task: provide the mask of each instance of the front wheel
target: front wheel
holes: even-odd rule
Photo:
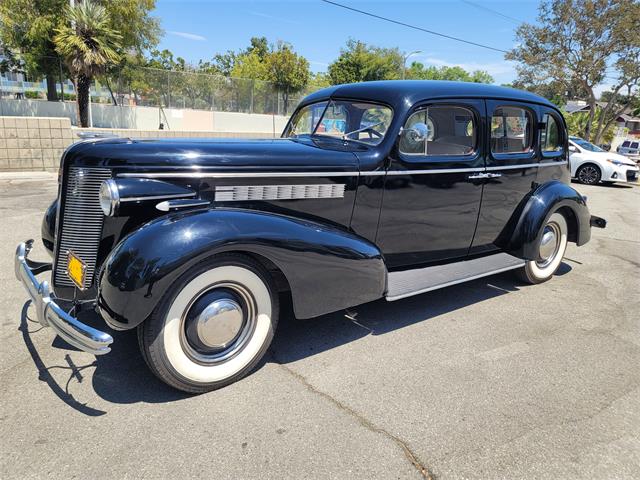
[[[272,340],[278,319],[278,297],[273,288],[269,273],[259,264],[242,255],[229,254],[215,257],[194,267],[183,275],[167,293],[152,315],[138,327],[138,337],[143,356],[152,371],[164,382],[178,389],[192,393],[199,393],[219,388],[239,380],[253,369],[264,355]]]
[[[587,164],[580,166],[576,173],[576,177],[580,183],[588,185],[594,185],[600,182],[602,174],[600,168],[593,164]]]
[[[527,261],[524,267],[516,271],[519,278],[524,281],[531,284],[538,284],[549,280],[557,270],[561,263],[567,246],[567,240],[568,226],[565,217],[560,213],[557,212],[552,214],[543,228],[543,230],[538,248],[538,260]]]

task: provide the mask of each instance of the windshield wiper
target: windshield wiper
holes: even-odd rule
[[[342,139],[345,140],[355,140],[353,139],[349,139],[347,138],[348,136],[353,134],[362,132],[373,129],[378,126],[384,123],[383,120],[372,125],[366,126],[347,133],[342,134]]]

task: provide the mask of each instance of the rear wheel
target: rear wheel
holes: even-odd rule
[[[567,246],[567,242],[568,226],[565,217],[560,213],[557,212],[552,214],[543,228],[543,230],[538,248],[538,260],[527,261],[524,267],[515,271],[520,279],[531,284],[536,284],[544,282],[550,279],[557,270],[561,263]]]
[[[580,183],[590,185],[594,185],[600,182],[601,178],[601,172],[600,168],[596,165],[592,164],[586,164],[579,167],[576,173],[576,177]]]
[[[239,380],[253,369],[264,355],[272,340],[277,323],[278,313],[278,298],[272,287],[270,275],[261,265],[242,255],[229,254],[216,257],[193,268],[181,277],[158,306],[152,316],[137,328],[143,356],[152,371],[167,384],[186,392],[199,393],[219,388]]]

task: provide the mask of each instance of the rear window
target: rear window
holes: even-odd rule
[[[542,152],[562,152],[562,136],[560,127],[557,120],[551,114],[545,114],[544,119],[545,128],[541,132],[541,139],[540,143]]]
[[[531,113],[527,109],[516,107],[499,107],[494,111],[491,121],[491,149],[492,153],[497,154],[522,153],[527,152],[531,149],[533,137],[533,118]]]
[[[639,143],[637,142],[632,142],[630,148],[634,149],[638,149],[639,147]]]
[[[473,112],[463,107],[444,105],[430,106],[411,115],[404,126],[399,148],[400,152],[407,155],[435,156],[452,155],[468,155],[474,151],[476,143],[476,126]]]

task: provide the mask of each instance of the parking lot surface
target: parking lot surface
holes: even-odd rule
[[[594,229],[591,242],[580,249],[571,243],[558,275],[545,285],[525,286],[506,273],[395,302],[380,301],[311,320],[298,321],[287,315],[281,320],[270,355],[254,373],[238,383],[208,394],[193,397],[168,388],[149,373],[138,351],[134,332],[116,332],[113,353],[97,358],[73,349],[31,320],[34,316],[21,285],[14,279],[13,258],[16,243],[39,236],[42,214],[55,195],[55,175],[0,176],[0,428],[0,478],[17,478],[362,478],[515,479],[519,478],[606,479],[640,478],[640,189],[636,186],[573,186],[587,196],[591,212],[609,220],[607,230]],[[39,242],[32,257],[43,260],[48,256]]]

